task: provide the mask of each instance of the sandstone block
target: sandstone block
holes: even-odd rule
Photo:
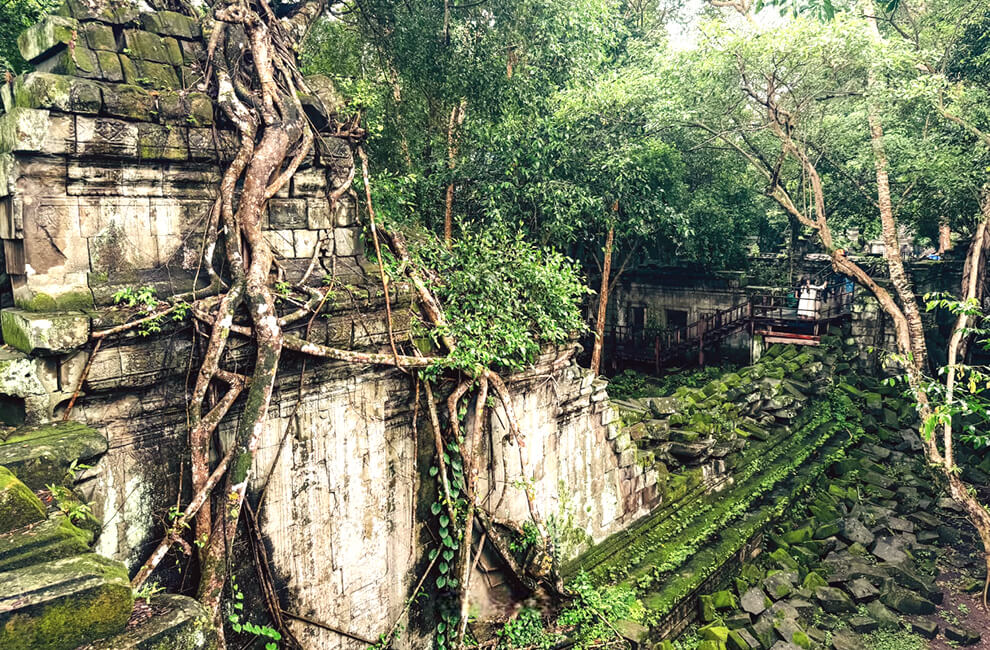
[[[90,319],[85,314],[69,312],[34,313],[19,309],[4,309],[0,315],[4,341],[13,347],[29,354],[58,354],[68,352],[85,344],[89,337]]]
[[[117,46],[116,40],[112,27],[94,22],[82,24],[81,31],[87,46],[91,49],[96,50],[117,52]]]
[[[154,98],[143,88],[137,85],[121,84],[103,85],[103,111],[110,116],[136,120],[148,120],[154,107]]]
[[[92,154],[116,157],[129,157],[136,156],[138,139],[138,125],[109,118],[91,118],[79,116],[76,120],[76,151],[81,154]],[[69,182],[68,193],[73,194],[72,181],[79,180],[88,185],[99,184],[107,184],[107,193],[120,193],[118,186],[123,182],[125,173],[120,166],[108,166],[86,165],[79,169],[80,174],[74,175],[73,168],[79,166],[70,163],[68,176]]]
[[[28,61],[34,63],[54,50],[65,47],[75,38],[79,25],[77,20],[63,16],[51,15],[24,31],[17,39],[18,47],[22,57]]]
[[[0,536],[0,573],[44,562],[81,554],[87,552],[92,538],[92,534],[77,527],[62,513],[56,513],[47,519]]]
[[[129,84],[161,90],[176,90],[182,87],[174,68],[170,65],[149,60],[133,59],[129,55],[121,54],[120,59],[125,81]]]
[[[134,602],[125,567],[120,563],[92,554],[84,554],[15,570],[4,574],[4,592],[0,599],[0,647],[16,650],[43,648],[51,650],[68,650],[93,639],[121,632],[129,617]]]
[[[123,39],[125,47],[124,53],[133,61],[145,61],[173,65],[182,65],[182,55],[177,42],[174,38],[160,36],[147,31],[134,29],[126,29],[123,33]]]
[[[6,467],[0,466],[0,535],[4,534],[31,524],[44,520],[46,515],[45,507],[37,496]]]
[[[47,148],[54,148],[54,143],[49,139],[50,115],[48,110],[22,108],[17,107],[0,117],[0,152],[33,151],[43,151]]]
[[[360,254],[362,250],[360,243],[359,230],[356,228],[334,228],[335,255],[340,256],[351,256]]]
[[[102,79],[111,82],[120,82],[124,81],[123,68],[117,53],[109,51],[96,51],[96,54],[100,68]]]
[[[78,45],[71,50],[61,50],[36,64],[36,69],[40,71],[92,79],[100,79],[102,76],[96,51]]]
[[[179,42],[180,47],[182,54],[183,65],[189,65],[201,63],[205,57],[205,50],[200,42],[194,41],[186,41],[184,40]]]
[[[176,161],[186,160],[188,156],[187,131],[184,127],[168,125],[164,126],[150,123],[139,123],[138,130],[137,155],[140,159],[158,159]]]
[[[59,111],[89,114],[97,114],[101,106],[101,90],[97,82],[61,75],[39,72],[33,72],[19,76],[14,83],[12,99],[13,105],[25,108],[33,108],[54,109]]]
[[[21,427],[13,431],[0,445],[0,464],[15,472],[32,489],[43,489],[48,483],[61,483],[68,469],[74,461],[88,461],[106,452],[108,447],[107,440],[93,429],[81,423],[70,421],[50,423],[50,424]]]
[[[131,23],[135,21],[140,13],[136,3],[103,1],[99,2],[87,2],[87,0],[65,0],[56,11],[57,15],[72,17],[84,22],[93,21],[98,21],[111,24],[120,25]]]
[[[190,17],[171,11],[157,11],[155,12],[142,12],[141,17],[141,24],[144,30],[163,36],[169,36],[192,40],[200,38],[201,32],[199,23]]]
[[[139,601],[135,606],[135,612],[126,630],[120,634],[87,646],[93,650],[154,650],[167,648],[171,650],[213,650],[217,643],[217,637],[207,610],[192,598],[175,594],[155,595],[151,602],[155,613],[152,617],[141,616],[142,612],[147,610],[148,605]]]
[[[295,199],[272,199],[269,204],[269,227],[273,229],[284,229],[307,228],[307,206],[305,200]]]

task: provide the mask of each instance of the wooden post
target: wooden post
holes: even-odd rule
[[[699,336],[698,353],[698,360],[699,366],[704,366],[704,338],[706,321],[703,318],[698,321]]]

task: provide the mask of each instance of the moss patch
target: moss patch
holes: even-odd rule
[[[38,497],[6,467],[0,466],[0,534],[6,533],[45,519],[46,509]]]

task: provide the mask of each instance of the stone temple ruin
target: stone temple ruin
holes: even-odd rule
[[[159,297],[208,288],[211,280],[198,267],[208,215],[235,139],[206,95],[198,91],[204,46],[198,23],[176,13],[140,11],[126,2],[95,11],[81,0],[68,0],[58,12],[27,31],[18,41],[23,54],[36,68],[2,87],[4,113],[0,118],[0,227],[4,264],[0,404],[6,432],[0,435],[4,507],[11,498],[24,510],[0,529],[0,583],[14,586],[0,597],[0,648],[149,647],[206,648],[213,638],[196,601],[182,596],[158,596],[135,606],[127,581],[161,537],[169,508],[177,504],[186,449],[185,380],[194,353],[190,325],[162,322],[160,331],[96,338],[122,320],[113,296],[130,287],[151,287]],[[302,359],[287,355],[254,474],[267,491],[258,521],[287,612],[322,624],[290,623],[307,648],[356,647],[382,633],[405,605],[426,535],[416,512],[426,490],[416,476],[429,470],[432,437],[414,438],[412,386],[399,371],[332,361],[314,362],[301,374]],[[512,484],[533,475],[537,506],[544,512],[566,515],[581,534],[569,550],[572,555],[648,511],[657,500],[656,473],[641,466],[629,438],[619,438],[603,384],[574,362],[575,344],[548,350],[534,369],[508,379],[530,442],[526,468],[512,442],[494,434],[484,449],[492,468],[490,493],[500,518],[522,522],[529,516],[525,495]],[[286,281],[298,280],[312,265],[314,281],[332,280],[341,286],[331,317],[314,322],[309,339],[354,350],[378,350],[387,345],[383,295],[377,282],[366,280],[361,228],[353,199],[345,193],[332,212],[327,195],[354,176],[350,142],[334,136],[334,97],[328,82],[315,77],[303,105],[321,133],[316,151],[269,206],[266,229]],[[64,502],[89,502],[93,515],[78,521],[41,502],[31,492],[56,484]],[[399,286],[392,297],[397,337],[409,337],[409,290]],[[516,586],[507,583],[479,601],[496,610]],[[179,565],[162,571],[161,583],[173,592],[184,585]],[[254,577],[248,549],[243,550],[245,585]],[[247,356],[241,343],[228,351],[233,363]],[[223,437],[232,432],[236,414],[220,429]],[[60,422],[78,389],[69,422]]]
[[[35,68],[0,87],[0,228],[4,273],[0,279],[0,649],[208,649],[217,645],[209,615],[193,598],[188,556],[177,548],[154,576],[167,594],[132,594],[130,579],[162,538],[172,511],[188,502],[188,376],[202,354],[192,322],[169,320],[115,334],[114,328],[138,313],[118,302],[210,291],[214,281],[199,265],[220,177],[237,138],[200,87],[205,49],[200,23],[176,13],[143,11],[126,1],[94,9],[83,0],[71,0],[19,39],[20,52]],[[759,618],[765,611],[798,611],[824,599],[846,608],[845,583],[861,579],[859,561],[842,555],[856,525],[872,527],[857,538],[885,540],[878,564],[893,588],[857,599],[875,610],[904,607],[907,587],[928,598],[931,585],[893,566],[901,549],[942,536],[943,522],[914,513],[918,500],[939,498],[918,476],[907,453],[918,443],[914,410],[893,388],[861,374],[871,349],[889,340],[875,302],[857,297],[848,322],[830,323],[813,346],[769,345],[757,363],[699,386],[653,397],[611,401],[604,382],[576,363],[577,342],[546,349],[531,369],[505,376],[527,445],[518,447],[498,409],[485,425],[478,491],[502,531],[519,530],[530,517],[525,485],[540,513],[556,526],[562,575],[586,574],[595,584],[636,584],[641,590],[649,625],[625,621],[617,627],[633,643],[655,643],[700,618],[711,625],[716,609],[741,624],[726,634],[731,643],[796,638],[797,628]],[[286,351],[248,492],[257,514],[257,537],[238,538],[232,570],[257,621],[266,622],[266,602],[251,586],[262,563],[277,587],[280,614],[306,649],[368,648],[399,618],[433,548],[430,508],[435,502],[434,439],[411,381],[396,368],[302,357]],[[334,285],[331,313],[306,325],[309,340],[350,351],[388,350],[385,295],[364,254],[364,228],[354,195],[342,191],[354,176],[353,142],[339,135],[331,81],[314,76],[302,104],[320,133],[314,152],[269,206],[265,228],[284,281]],[[470,597],[480,621],[502,617],[527,596],[545,568],[540,557],[513,558],[491,543],[478,563]],[[636,277],[617,291],[615,324],[644,327],[660,314],[688,319],[680,291]],[[390,288],[395,339],[412,337],[412,290],[401,285]],[[431,626],[412,619],[398,647],[425,647]],[[770,571],[743,568],[761,549],[766,535],[776,546]],[[235,367],[251,358],[250,341],[238,338],[229,346],[225,363]],[[850,476],[869,471],[869,518]],[[236,404],[217,434],[230,441],[241,407]],[[779,538],[769,531],[787,515],[795,533]],[[814,485],[820,492],[810,507],[801,500]],[[823,565],[842,563],[826,585]],[[737,596],[722,588],[735,570]],[[747,290],[733,286],[731,304]]]

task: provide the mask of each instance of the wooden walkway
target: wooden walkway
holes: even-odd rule
[[[718,346],[729,337],[741,331],[753,335],[762,335],[768,343],[785,343],[803,345],[818,345],[821,334],[827,331],[829,325],[850,317],[855,289],[849,290],[844,282],[835,282],[841,290],[817,302],[817,309],[812,317],[799,316],[793,289],[783,293],[753,294],[745,301],[730,308],[713,313],[683,327],[662,331],[653,331],[615,326],[605,332],[605,348],[618,361],[653,364],[657,373],[667,361],[697,355],[698,365],[705,365],[705,350]]]

